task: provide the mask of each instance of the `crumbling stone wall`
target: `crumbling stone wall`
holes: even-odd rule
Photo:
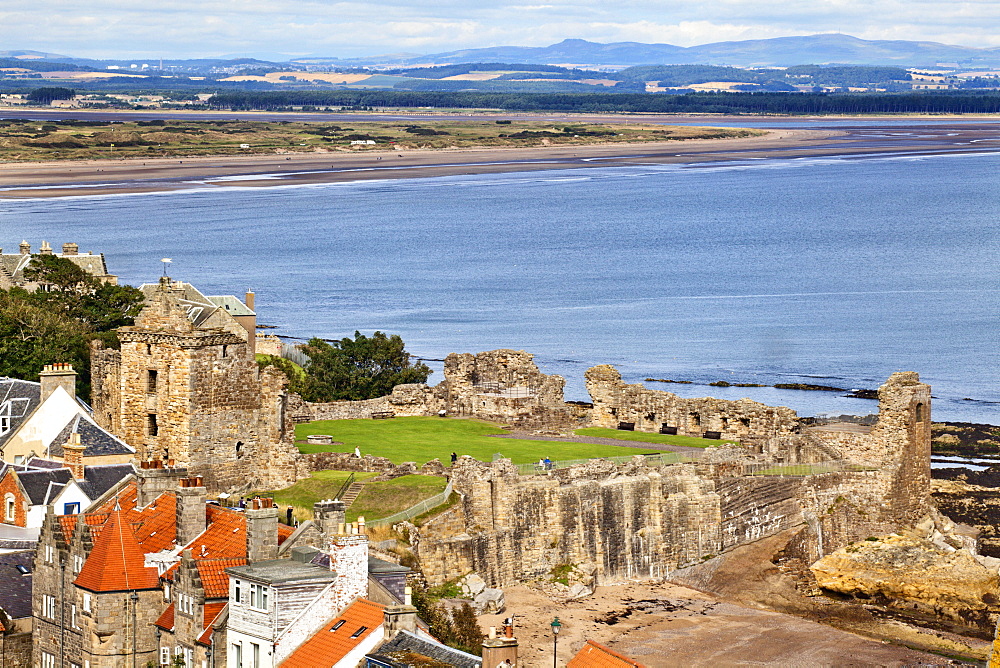
[[[733,401],[705,398],[686,399],[668,392],[648,389],[644,385],[623,383],[620,372],[608,365],[598,365],[585,372],[587,387],[594,405],[591,418],[592,426],[616,428],[620,422],[634,423],[636,430],[657,433],[663,427],[677,427],[677,434],[700,437],[707,431],[721,432],[722,438],[740,440],[752,436],[761,437],[791,434],[798,428],[798,417],[790,408],[769,406],[747,399]]]
[[[743,447],[705,458],[701,463],[648,468],[640,456],[624,466],[598,460],[542,476],[520,476],[507,459],[485,465],[463,456],[451,472],[455,490],[465,495],[461,507],[421,527],[415,548],[425,577],[437,584],[464,572],[476,571],[492,586],[504,586],[519,581],[548,577],[553,567],[563,564],[593,564],[599,584],[634,578],[660,578],[681,567],[797,526],[803,527],[795,549],[810,562],[849,543],[911,526],[929,511],[929,445],[929,387],[919,383],[916,374],[895,374],[880,390],[880,417],[870,434],[851,433],[837,438],[810,433],[768,437],[766,452]],[[782,467],[806,454],[827,453],[832,458],[810,475],[793,475]]]
[[[445,406],[438,390],[423,384],[406,384],[395,386],[391,395],[365,400],[324,402],[307,402],[292,393],[288,408],[295,421],[335,420],[344,419],[369,419],[375,413],[391,412],[398,416],[415,416],[434,415]]]

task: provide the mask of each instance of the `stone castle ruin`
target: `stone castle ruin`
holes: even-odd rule
[[[595,400],[595,413],[617,406],[618,410],[661,411],[662,416],[683,415],[695,405],[708,425],[745,415],[763,422],[772,429],[749,445],[713,449],[695,463],[648,466],[641,455],[623,466],[602,460],[541,475],[522,475],[507,459],[487,464],[463,457],[451,475],[455,489],[464,495],[464,502],[421,528],[417,551],[425,576],[432,582],[443,582],[457,572],[476,571],[493,587],[543,577],[560,564],[587,564],[600,584],[635,578],[657,578],[739,546],[798,526],[797,548],[809,563],[849,543],[915,524],[929,512],[930,390],[914,373],[896,373],[879,390],[879,417],[873,428],[846,432],[830,428],[793,433],[792,411],[736,402],[716,402],[714,411],[706,410],[712,400],[683,400],[666,393],[647,393],[626,389],[608,366],[587,372]],[[801,459],[801,452],[825,453],[826,460],[803,475],[782,475],[782,465]],[[617,401],[628,396],[636,397],[638,405],[627,406]]]

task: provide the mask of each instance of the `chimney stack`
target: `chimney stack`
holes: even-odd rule
[[[206,491],[202,477],[183,477],[178,481],[179,485],[176,494],[176,516],[177,520],[176,539],[178,545],[187,545],[206,529]]]
[[[65,363],[56,363],[49,365],[45,365],[42,372],[40,372],[40,381],[41,387],[40,396],[40,400],[44,402],[46,398],[52,394],[56,388],[61,386],[71,397],[75,397],[75,387],[77,375],[71,364]]]
[[[276,559],[278,547],[277,539],[278,521],[279,510],[271,498],[255,498],[250,501],[245,510],[247,529],[246,537],[247,543],[247,557],[251,564],[256,562]]]
[[[249,310],[254,311],[255,309],[255,293],[249,289],[245,294],[245,305]]]
[[[70,434],[68,441],[63,445],[64,457],[64,464],[69,468],[74,479],[78,481],[84,480],[85,474],[85,469],[83,461],[83,455],[85,447],[81,442],[80,434],[75,432]]]
[[[338,534],[329,539],[327,551],[330,556],[330,569],[336,573],[335,586],[335,599],[332,606],[336,609],[345,609],[355,598],[368,596],[368,567],[369,547],[363,518],[358,517],[358,523],[340,524]]]
[[[513,667],[518,665],[518,642],[513,633],[513,617],[504,619],[503,626],[503,634],[498,636],[491,626],[491,632],[482,645],[482,666],[491,666],[509,665]],[[505,661],[510,661],[506,665]]]
[[[31,252],[31,245],[24,239],[19,246],[19,250],[21,255],[29,255]]]
[[[322,534],[328,538],[332,537],[337,534],[338,526],[345,522],[346,506],[343,501],[335,500],[322,500],[314,504],[314,524],[318,527]]]
[[[64,243],[62,247],[62,256],[73,256],[78,255],[79,249],[78,244],[70,242],[71,243]]]
[[[179,487],[179,479],[187,477],[187,469],[182,467],[164,467],[161,459],[140,462],[138,473],[137,495],[137,507],[145,508],[163,493],[173,491]]]
[[[47,241],[43,240],[39,253],[43,255],[52,255],[53,253],[51,246]]]
[[[405,587],[405,600],[403,604],[386,606],[384,613],[383,627],[384,631],[384,638],[388,640],[395,636],[399,631],[406,631],[417,634],[417,618],[418,612],[411,602],[411,587]]]

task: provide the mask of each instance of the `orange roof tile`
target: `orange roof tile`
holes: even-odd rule
[[[157,626],[165,630],[172,631],[174,627],[175,604],[171,603],[154,623]]]
[[[146,589],[155,589],[159,587],[159,579],[156,567],[147,568],[144,564],[144,553],[137,540],[130,524],[123,517],[123,511],[114,510],[95,541],[93,548],[74,583],[78,586],[95,592]]]
[[[206,598],[228,598],[229,592],[229,578],[224,569],[231,567],[246,565],[249,561],[243,557],[236,558],[195,560]]]
[[[645,668],[645,666],[595,641],[588,640],[584,646],[567,664],[567,668]]]
[[[202,634],[197,638],[197,642],[203,645],[212,645],[212,625],[215,621],[222,613],[228,603],[224,601],[207,603],[204,606],[204,624],[205,628]]]
[[[383,624],[384,606],[365,599],[356,599],[342,614],[330,620],[315,634],[293,652],[285,661],[280,664],[281,668],[313,668],[317,666],[334,665],[343,658]],[[368,628],[356,637],[351,637],[362,627]],[[334,631],[333,627],[341,620],[345,622]]]
[[[278,544],[279,546],[289,537],[294,533],[295,527],[290,526],[285,524],[279,523],[278,526]]]

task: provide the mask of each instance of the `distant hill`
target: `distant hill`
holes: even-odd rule
[[[726,65],[740,67],[790,66],[804,64],[844,64],[918,66],[933,66],[938,63],[957,63],[964,67],[1000,67],[1000,48],[982,49],[928,42],[906,41],[872,41],[841,34],[820,34],[808,36],[712,43],[692,47],[632,42],[602,44],[579,39],[570,39],[545,47],[523,47],[509,46],[462,50],[414,57],[409,55],[397,61],[408,64],[423,63],[450,64],[468,62],[495,62],[620,67],[640,65],[693,64]]]

